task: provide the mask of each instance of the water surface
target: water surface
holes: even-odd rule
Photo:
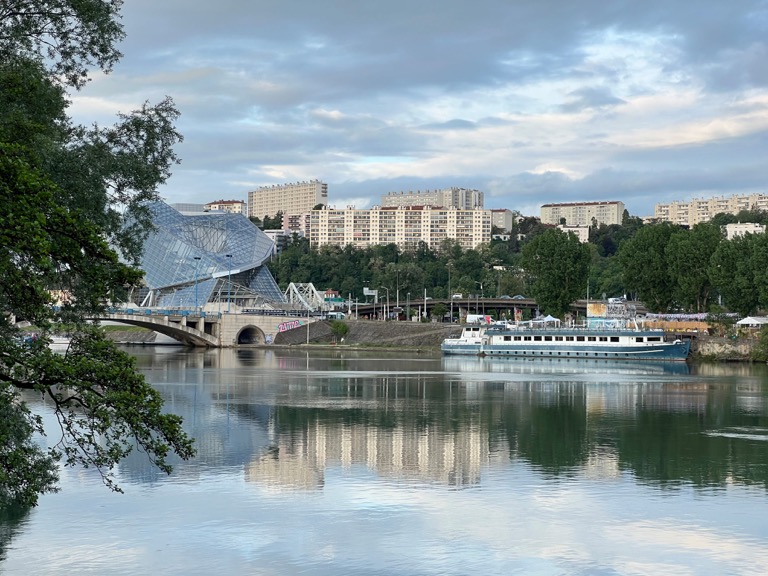
[[[730,365],[691,367],[684,364],[608,364],[595,361],[486,359],[336,350],[307,352],[282,349],[204,351],[132,347],[142,370],[197,439],[198,457],[178,464],[170,478],[155,471],[141,454],[133,454],[118,470],[124,494],[109,493],[92,470],[62,469],[62,493],[43,497],[34,511],[0,518],[1,568],[3,574],[180,574],[378,574],[383,575],[540,574],[768,574],[768,375],[764,366]],[[55,430],[48,405],[35,401],[35,408]]]

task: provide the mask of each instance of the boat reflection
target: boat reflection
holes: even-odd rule
[[[443,360],[443,369],[448,372],[475,372],[501,374],[505,373],[514,374],[602,374],[659,375],[663,374],[678,375],[690,375],[690,366],[685,362],[641,361],[643,362],[556,358],[500,358],[465,356],[445,356]]]

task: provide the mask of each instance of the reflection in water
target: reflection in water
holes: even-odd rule
[[[591,375],[606,374],[639,375],[646,374],[689,374],[690,368],[686,362],[661,362],[651,361],[643,362],[556,358],[502,358],[447,356],[442,359],[445,371],[496,373],[527,374],[555,374],[559,375],[576,374],[587,374]]]
[[[29,513],[28,509],[14,505],[9,505],[4,502],[0,504],[0,561],[5,560],[7,550],[11,542],[15,535],[23,530],[25,522],[27,521]]]
[[[124,496],[107,494],[92,471],[63,469],[63,494],[45,497],[29,517],[0,523],[14,535],[1,568],[12,574],[216,574],[450,574],[679,574],[747,574],[768,572],[765,519],[768,481],[768,379],[765,368],[677,366],[522,362],[373,351],[273,349],[190,351],[136,349],[137,364],[197,440],[198,456],[190,462],[178,462],[171,478],[156,474],[142,454],[133,454],[119,469]],[[46,417],[50,407],[30,395],[34,410]]]
[[[275,349],[223,350],[139,356],[139,364],[169,402],[169,407],[183,416],[197,439],[199,455],[194,466],[180,465],[178,474],[199,473],[201,468],[243,466],[247,480],[270,486],[305,490],[322,488],[327,468],[364,466],[381,477],[407,479],[459,487],[477,485],[493,459],[527,462],[545,475],[577,474],[614,476],[625,470],[652,484],[690,482],[698,486],[722,486],[727,481],[768,486],[768,453],[755,437],[722,433],[737,426],[768,426],[765,381],[759,370],[733,387],[726,376],[712,377],[713,370],[680,363],[611,363],[582,360],[541,361],[427,356],[404,359],[395,354],[330,350],[321,353]],[[125,464],[123,473],[136,482],[157,479],[151,469],[136,457]]]

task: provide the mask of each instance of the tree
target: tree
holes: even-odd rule
[[[135,369],[134,359],[106,339],[102,330],[87,322],[140,281],[142,273],[136,266],[147,229],[145,202],[157,198],[157,187],[170,176],[170,167],[178,161],[172,148],[181,138],[172,125],[179,114],[170,99],[122,115],[112,128],[73,126],[67,115],[66,86],[83,87],[88,66],[97,65],[107,72],[120,55],[114,44],[122,37],[117,0],[43,0],[0,5],[0,310],[0,408],[0,503],[36,504],[38,494],[57,490],[57,463],[98,468],[106,485],[118,491],[112,472],[117,463],[136,448],[164,471],[171,472],[167,457],[171,451],[186,459],[194,455],[192,440],[184,433],[180,417],[164,413],[161,397]],[[43,433],[42,424],[23,401],[21,389],[44,396],[57,417],[62,433],[46,451],[33,442],[32,435]],[[50,334],[64,325],[75,335],[66,354],[53,353],[47,346]],[[23,319],[35,326],[41,338],[28,343],[15,320]]]
[[[721,243],[712,255],[708,272],[712,283],[723,298],[725,307],[744,316],[751,314],[760,308],[768,308],[768,237],[764,234],[747,234]]]
[[[524,246],[522,253],[522,266],[532,279],[531,287],[532,295],[544,312],[560,316],[570,309],[572,302],[578,298],[586,285],[590,258],[590,249],[571,233],[565,234],[559,230],[550,228],[544,231]]]
[[[712,287],[708,272],[710,260],[723,238],[721,227],[708,223],[699,223],[694,226],[692,230],[679,230],[672,235],[665,250],[665,254],[670,270],[670,274],[674,282],[674,296],[675,302],[689,310],[700,312],[706,311],[708,300]]]
[[[333,320],[331,323],[331,331],[333,335],[335,340],[342,338],[348,333],[349,329],[348,325],[344,322],[339,320]]]
[[[677,231],[678,227],[670,223],[661,223],[653,225],[644,226],[638,230],[634,238],[622,244],[619,255],[625,287],[629,290],[638,294],[639,299],[643,301],[650,310],[657,312],[667,312],[674,301],[674,290],[675,284],[671,274],[666,252],[666,247],[673,233]]]
[[[445,304],[441,303],[437,303],[433,308],[432,313],[432,317],[439,320],[441,322],[443,322],[446,315],[449,311]]]

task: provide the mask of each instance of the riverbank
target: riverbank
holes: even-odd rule
[[[333,334],[331,321],[323,321],[301,326],[274,336],[274,345],[289,346],[309,345],[322,346],[341,346],[349,348],[400,348],[416,351],[439,350],[440,344],[445,338],[456,337],[461,333],[461,326],[455,325],[428,323],[368,321],[366,320],[349,320],[344,322],[347,328],[347,333],[338,337]],[[691,359],[701,361],[750,362],[756,341],[754,337],[732,338],[712,336],[705,333],[698,333],[693,336]],[[125,344],[149,345],[174,344],[173,340],[148,330],[113,330],[107,332],[111,340]],[[692,335],[680,334],[685,338]]]

